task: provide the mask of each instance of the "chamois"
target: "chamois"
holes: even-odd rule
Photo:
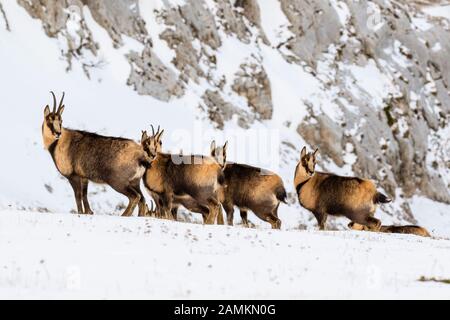
[[[430,237],[430,235],[428,231],[424,228],[419,226],[414,225],[398,226],[393,225],[387,226],[382,225],[378,231],[384,233],[388,233],[409,234],[413,234],[419,236],[426,237]],[[372,229],[366,226],[362,225],[352,222],[351,221],[348,225],[349,228],[354,230],[363,231],[373,231]]]
[[[211,155],[222,165],[225,178],[223,193],[221,200],[223,207],[226,212],[228,225],[233,225],[234,207],[239,207],[243,224],[248,227],[248,210],[253,211],[258,218],[271,224],[273,229],[281,229],[281,221],[278,217],[278,209],[280,202],[286,203],[286,199],[287,195],[281,178],[274,173],[266,171],[263,169],[243,164],[232,163],[226,162],[226,158],[227,142],[221,147],[217,147],[214,140],[211,145]]]
[[[53,112],[47,104],[44,110],[44,119],[42,127],[42,133],[44,145],[51,155],[57,169],[62,175],[68,179],[74,191],[77,209],[78,213],[93,214],[87,198],[89,180],[98,183],[107,184],[120,193],[128,197],[129,203],[122,216],[131,216],[135,208],[139,203],[139,216],[146,215],[146,206],[145,199],[140,189],[140,181],[145,172],[145,168],[150,165],[151,160],[146,154],[141,146],[134,141],[122,138],[107,137],[88,132],[62,128],[62,116],[65,106],[63,105],[64,93],[57,109],[55,93],[51,92],[53,99]]]
[[[176,209],[181,205],[192,211],[202,213],[204,219],[204,223],[212,225],[217,218],[219,224],[223,224],[222,212],[219,200],[219,196],[223,181],[223,175],[221,166],[214,159],[210,157],[191,155],[179,155],[167,154],[162,152],[162,143],[161,136],[165,130],[155,132],[152,125],[152,136],[149,137],[146,131],[143,131],[141,142],[144,149],[150,157],[154,159],[151,166],[147,169],[144,175],[144,184],[145,186],[156,203],[157,211],[159,215],[169,219],[176,218]]]
[[[307,153],[305,147],[301,150],[300,160],[295,169],[294,183],[300,204],[304,207],[312,212],[317,219],[320,230],[324,230],[327,218],[327,215],[345,216],[352,221],[369,227],[375,230],[380,228],[381,222],[373,216],[376,210],[376,205],[380,203],[389,203],[391,200],[381,193],[377,192],[375,185],[369,180],[353,177],[344,177],[335,175],[330,173],[315,172],[317,149],[312,153]]]

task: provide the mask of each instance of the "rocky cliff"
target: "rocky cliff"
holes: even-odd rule
[[[168,0],[148,1],[126,0],[16,0],[30,16],[41,21],[44,33],[62,43],[61,55],[67,62],[68,73],[74,63],[81,65],[88,78],[92,69],[102,63],[99,53],[102,49],[92,31],[87,15],[106,31],[114,47],[121,48],[131,41],[138,43],[123,56],[131,64],[127,83],[140,95],[147,95],[169,103],[194,93],[198,98],[200,117],[215,124],[217,129],[223,129],[231,120],[243,128],[251,128],[254,124],[275,122],[286,129],[295,131],[312,147],[320,147],[322,168],[349,167],[354,174],[374,179],[400,203],[402,219],[414,221],[409,209],[408,199],[417,194],[450,204],[450,137],[449,133],[450,105],[449,87],[450,83],[450,23],[448,19],[427,14],[423,9],[430,2],[327,0]],[[298,82],[290,85],[298,90],[294,106],[300,110],[298,118],[283,119],[274,115],[283,108],[280,97],[283,88],[275,87],[278,79],[292,75]],[[14,28],[14,22],[3,9],[0,1],[0,12],[7,28]],[[293,146],[287,140],[283,147],[297,156],[300,146]],[[232,67],[223,57],[233,55],[233,48],[245,48],[235,54]],[[288,65],[288,73],[277,70],[276,65]]]

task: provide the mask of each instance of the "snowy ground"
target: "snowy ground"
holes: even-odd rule
[[[450,285],[417,281],[421,276],[441,278],[450,278],[450,241],[423,238],[412,236],[388,235],[350,231],[323,232],[315,231],[280,231],[245,229],[241,227],[206,226],[144,218],[126,218],[106,216],[87,216],[6,211],[0,213],[0,298],[155,298],[159,299],[224,298],[276,299],[281,298],[381,298],[385,299],[404,298],[450,298]]]

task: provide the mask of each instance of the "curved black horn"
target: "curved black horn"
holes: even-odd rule
[[[58,113],[63,105],[64,97],[65,97],[65,93],[64,91],[60,102],[58,108]]]
[[[53,91],[51,91],[51,93],[53,97],[53,113],[57,112],[56,111],[56,106],[57,102],[56,101],[56,97]]]
[[[155,136],[155,133],[153,125],[151,125],[152,132],[152,136]]]

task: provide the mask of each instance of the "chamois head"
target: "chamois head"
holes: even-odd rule
[[[160,131],[159,125],[156,134],[152,124],[151,129],[152,127],[152,135],[149,137],[146,131],[143,131],[142,134],[141,143],[144,150],[148,155],[149,157],[154,158],[158,153],[162,152],[162,144],[161,137],[164,131],[164,130]]]
[[[213,158],[215,158],[218,163],[223,167],[225,166],[226,162],[226,154],[227,146],[228,142],[224,142],[226,143],[221,147],[216,147],[216,142],[212,140],[210,148],[210,153]]]
[[[306,147],[303,147],[302,151],[301,149],[300,161],[297,167],[297,170],[302,170],[303,175],[311,176],[314,175],[316,162],[316,157],[318,150],[318,149],[311,153],[307,153],[306,151]]]
[[[51,112],[49,105],[46,106],[44,110],[44,127],[51,135],[53,139],[59,139],[61,135],[62,131],[62,114],[64,110],[65,106],[63,104],[65,94],[64,93],[60,101],[58,108],[57,107],[56,96],[52,91],[53,101],[53,109]]]

